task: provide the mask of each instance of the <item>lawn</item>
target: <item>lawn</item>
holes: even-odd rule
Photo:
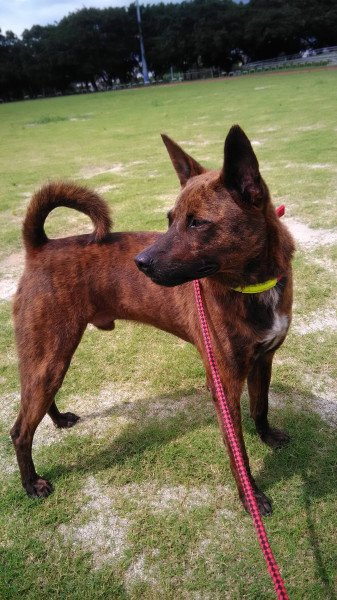
[[[291,600],[332,600],[337,597],[336,504],[337,462],[336,417],[336,296],[337,216],[335,205],[337,186],[336,146],[337,132],[335,96],[337,71],[317,71],[243,77],[220,81],[39,100],[0,105],[1,146],[0,151],[1,186],[0,293],[1,344],[0,465],[2,471],[0,508],[1,598],[9,600],[177,599],[270,599],[276,597],[250,518],[241,507],[205,384],[203,366],[193,346],[167,334],[144,326],[119,321],[111,334],[88,327],[57,398],[59,408],[76,412],[83,417],[71,431],[56,430],[47,416],[39,427],[34,440],[34,459],[38,472],[54,482],[55,491],[47,500],[33,501],[23,493],[9,433],[19,407],[19,384],[9,302],[24,264],[20,229],[31,193],[47,180],[67,178],[99,190],[112,207],[115,230],[166,229],[166,212],[172,205],[180,187],[159,134],[165,131],[206,167],[221,167],[225,135],[232,123],[239,123],[250,137],[276,205],[286,204],[284,221],[296,237],[294,322],[288,337],[275,359],[271,390],[271,423],[289,432],[293,442],[277,453],[259,443],[249,414],[246,391],[242,399],[244,433],[252,470],[260,487],[273,499],[274,516],[264,520],[268,536]],[[51,237],[90,231],[90,223],[75,211],[60,209],[48,218],[47,231]]]

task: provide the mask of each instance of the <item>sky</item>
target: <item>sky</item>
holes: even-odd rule
[[[65,16],[79,9],[92,7],[101,8],[127,6],[132,3],[132,0],[52,0],[6,0],[0,2],[0,27],[3,34],[9,30],[14,32],[17,36],[21,36],[25,29],[29,29],[34,25],[40,25],[44,26],[58,22]]]
[[[3,34],[9,30],[14,32],[17,36],[21,36],[25,29],[29,29],[34,25],[42,25],[53,24],[60,21],[63,17],[79,9],[93,7],[98,8],[117,7],[128,6],[135,0],[10,0],[8,1],[0,1],[0,28]],[[139,4],[153,4],[163,0],[139,0]],[[164,0],[166,2],[170,1],[175,2],[180,0]]]
[[[40,25],[44,26],[58,22],[65,16],[79,9],[92,7],[99,8],[129,6],[135,0],[29,0],[2,0],[0,3],[0,28],[3,34],[9,30],[13,32],[20,37],[25,29],[29,29],[34,25]],[[162,0],[139,0],[139,4],[154,4]],[[176,2],[180,0],[164,0],[164,2]]]

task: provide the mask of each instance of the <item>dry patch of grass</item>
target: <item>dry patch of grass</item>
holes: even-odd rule
[[[227,503],[231,504],[233,500],[233,491],[229,487],[219,486],[214,490],[205,485],[200,487],[172,486],[160,487],[157,483],[133,484],[116,488],[106,485],[90,475],[79,494],[83,503],[79,505],[77,515],[70,525],[60,524],[58,530],[65,542],[75,546],[80,546],[83,551],[89,551],[94,569],[99,569],[107,565],[112,565],[126,557],[134,547],[133,532],[137,527],[142,514],[151,522],[151,518],[170,519],[175,515],[178,520],[188,513],[193,519],[193,510],[207,508],[212,514],[206,533],[197,534],[196,539],[187,545],[184,561],[187,565],[184,577],[188,581],[201,558],[206,561],[210,570],[214,570],[214,550],[216,546],[229,544],[233,530],[239,535],[243,534],[249,522],[244,525],[236,523],[236,513],[225,507]],[[135,554],[124,575],[124,583],[131,593],[134,586],[142,582],[155,589],[157,594],[161,594],[162,578],[162,566],[160,560],[161,551],[157,547],[152,547]],[[231,533],[225,533],[224,523],[229,523]]]
[[[125,165],[122,163],[116,163],[113,165],[108,167],[94,166],[89,166],[81,170],[80,175],[83,179],[91,179],[97,175],[108,174],[120,174],[124,173],[125,169]]]
[[[320,246],[332,245],[337,244],[337,231],[333,229],[313,229],[309,227],[304,223],[296,219],[288,218],[286,220],[286,224],[294,237],[295,241],[301,246],[310,250]]]
[[[94,568],[100,568],[103,564],[107,562],[111,564],[122,559],[127,548],[127,536],[130,524],[128,519],[120,517],[114,507],[113,502],[109,496],[103,493],[102,486],[91,476],[87,482],[82,492],[86,499],[84,503],[79,509],[79,520],[81,524],[76,524],[76,518],[69,527],[62,524],[60,524],[58,528],[59,533],[63,536],[65,542],[69,542],[75,545],[79,544],[84,551],[90,552],[93,562]]]
[[[333,378],[326,374],[317,375],[313,376],[306,373],[305,380],[311,388],[313,396],[311,408],[318,414],[328,423],[337,426],[337,405],[336,382]]]
[[[296,317],[295,323],[292,327],[292,331],[298,335],[304,335],[321,331],[328,331],[332,332],[337,330],[337,316],[335,308],[329,308],[317,314],[317,312],[309,313],[302,317]]]
[[[146,164],[147,161],[139,160],[134,161],[130,161],[126,163],[118,162],[108,166],[92,165],[88,166],[80,170],[80,176],[84,179],[91,179],[96,176],[108,174],[117,175],[121,175],[125,176],[130,175],[130,170],[134,167],[140,165]]]

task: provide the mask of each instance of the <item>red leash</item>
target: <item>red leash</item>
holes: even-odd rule
[[[284,584],[270,547],[267,536],[259,511],[252,486],[248,476],[244,461],[241,452],[239,443],[235,432],[221,381],[212,346],[208,327],[202,300],[199,280],[194,280],[194,287],[197,307],[203,335],[206,350],[218,401],[226,432],[235,461],[246,498],[258,537],[261,548],[267,564],[268,569],[274,584],[277,597],[281,600],[289,600]],[[280,218],[284,213],[284,206],[281,206],[276,212]]]

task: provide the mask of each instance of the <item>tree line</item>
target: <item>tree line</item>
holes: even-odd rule
[[[248,4],[236,3],[231,0],[190,0],[176,3],[141,6],[142,28],[148,69],[157,80],[172,70],[185,72],[191,69],[216,68],[224,72],[229,72],[237,61],[266,59],[284,54],[293,54],[303,49],[337,45],[337,4],[335,0],[250,0]],[[107,89],[117,83],[128,83],[138,79],[141,71],[139,36],[135,3],[126,8],[84,8],[66,16],[57,24],[43,26],[35,25],[30,29],[26,29],[19,38],[12,32],[0,33],[0,99],[8,100],[73,91],[81,84],[96,90],[98,85]]]

